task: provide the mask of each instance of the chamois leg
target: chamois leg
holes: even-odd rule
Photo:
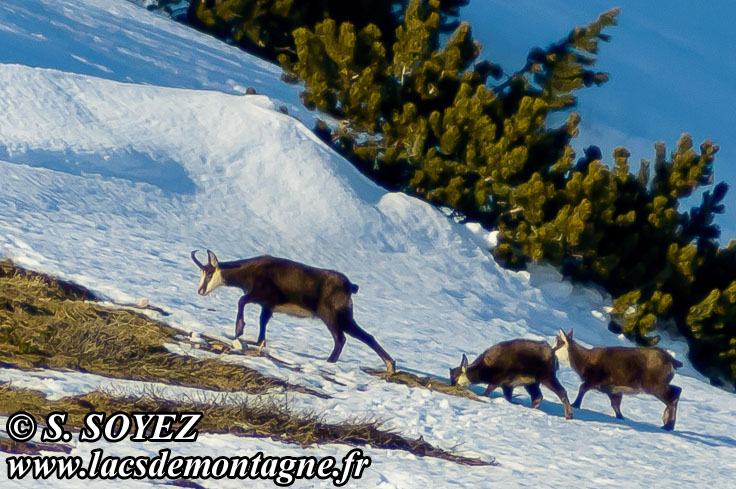
[[[526,391],[528,392],[531,398],[531,408],[536,409],[540,406],[543,396],[540,389],[539,383],[530,384],[525,386]]]
[[[266,329],[267,325],[273,314],[272,310],[266,307],[262,307],[260,318],[260,327],[259,334],[257,342],[260,348],[265,347]]]
[[[334,341],[334,347],[332,352],[328,358],[327,362],[333,363],[337,362],[346,341],[344,333],[336,328],[330,327],[330,332],[332,333]]]
[[[491,383],[489,383],[483,395],[486,396],[490,396],[490,395],[498,386]]]
[[[379,344],[374,337],[358,326],[352,316],[352,311],[346,310],[339,314],[338,326],[343,331],[361,341],[375,351],[384,362],[388,373],[393,373],[395,370],[395,361]]]
[[[577,409],[581,407],[582,401],[585,394],[590,388],[591,387],[585,382],[580,386],[578,394],[575,400],[571,406]]]
[[[677,386],[667,386],[665,393],[655,393],[656,397],[666,404],[666,408],[663,417],[663,424],[662,429],[669,431],[673,431],[675,424],[677,406],[682,389]]]
[[[609,393],[610,402],[613,409],[616,415],[616,419],[625,419],[621,412],[620,407],[623,395],[620,393],[616,394],[612,393]]]
[[[566,391],[555,376],[552,376],[550,379],[541,381],[543,382],[541,383],[554,392],[558,397],[562,403],[564,408],[564,414],[566,419],[573,419],[573,415],[572,408],[569,401]]]
[[[235,336],[236,338],[240,337],[243,333],[244,327],[244,308],[246,304],[250,302],[247,295],[243,295],[238,302],[237,314],[235,328]]]
[[[509,403],[513,403],[512,402],[513,387],[506,386],[502,386],[503,396]]]

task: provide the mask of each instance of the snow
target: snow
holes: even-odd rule
[[[498,237],[473,225],[462,225],[421,201],[378,188],[318,140],[308,129],[314,116],[298,106],[297,88],[280,83],[278,68],[132,4],[117,0],[10,0],[0,5],[0,43],[14,48],[0,51],[0,252],[23,265],[76,281],[111,300],[129,303],[145,300],[172,313],[167,322],[196,334],[232,336],[238,293],[224,288],[207,297],[197,296],[198,270],[188,257],[191,249],[211,248],[222,261],[267,253],[342,271],[361,288],[354,298],[356,318],[397,360],[398,368],[444,379],[465,352],[472,358],[493,343],[517,337],[552,340],[558,328],[574,328],[576,337],[586,344],[626,345],[626,340],[607,332],[609,298],[595,289],[571,285],[546,266],[519,273],[501,269],[487,253]],[[590,393],[573,421],[565,421],[559,400],[548,390],[540,410],[530,410],[526,392],[517,389],[517,405],[507,404],[497,391],[484,403],[389,383],[362,372],[361,367],[383,368],[381,360],[362,343],[349,339],[338,364],[325,363],[333,342],[323,323],[276,315],[269,325],[267,350],[275,357],[302,367],[301,373],[282,368],[265,358],[239,356],[227,359],[330,394],[329,400],[301,394],[287,394],[292,408],[319,411],[329,421],[371,417],[411,438],[420,436],[439,447],[500,462],[498,467],[469,467],[400,452],[365,448],[373,463],[354,487],[642,487],[728,487],[736,473],[736,406],[733,395],[707,385],[687,362],[683,344],[667,340],[665,345],[685,364],[673,382],[683,388],[676,430],[669,434],[658,429],[664,406],[651,396],[625,397],[622,408],[627,420],[616,420],[604,394]],[[304,449],[267,440],[208,434],[189,444],[76,444],[73,454],[88,455],[92,448],[104,447],[107,455],[154,454],[168,447],[178,454],[309,454],[342,458],[350,447],[330,445]],[[0,380],[38,389],[54,397],[104,388],[135,389],[128,383],[80,373],[3,371]],[[558,374],[570,397],[576,394],[580,379],[564,365]],[[258,308],[246,307],[246,337],[255,339]],[[23,486],[72,488],[80,481],[27,481]],[[156,487],[153,481],[114,481],[117,488]],[[198,481],[205,487],[241,487],[236,481]],[[185,394],[187,389],[163,389],[167,398]],[[271,481],[248,481],[248,487],[271,487]],[[298,487],[322,487],[326,482],[301,481]],[[260,95],[244,95],[246,86],[255,86]],[[283,104],[302,121],[277,110]]]

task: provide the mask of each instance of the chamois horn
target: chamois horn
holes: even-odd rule
[[[197,259],[196,255],[196,252],[199,250],[193,250],[191,253],[191,258],[200,269],[204,269],[206,267]]]

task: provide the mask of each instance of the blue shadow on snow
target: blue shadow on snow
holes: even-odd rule
[[[573,408],[574,419],[578,420],[605,423],[621,426],[627,426],[639,432],[666,434],[679,437],[690,442],[700,443],[714,447],[724,446],[736,448],[736,439],[724,436],[704,434],[688,431],[678,431],[677,426],[673,432],[663,431],[659,425],[640,422],[629,419],[618,420],[615,416],[583,408],[577,409]],[[543,391],[545,396],[538,409],[551,416],[564,417],[564,410],[561,403],[548,401],[549,395],[555,396],[550,391]],[[514,391],[513,403],[529,408],[531,401],[524,388],[519,388]],[[445,383],[449,383],[449,379],[402,367],[403,371],[432,378]],[[485,384],[471,386],[468,390],[482,398],[485,391]],[[490,395],[490,399],[501,398],[503,397],[499,387]],[[652,413],[657,418],[661,416],[662,412]]]
[[[155,156],[129,148],[124,150],[105,152],[76,152],[69,150],[58,151],[37,149],[20,152],[9,153],[6,147],[0,145],[0,159],[14,163],[25,164],[34,167],[41,167],[74,175],[92,174],[123,179],[134,182],[152,184],[167,193],[192,195],[196,191],[196,186],[181,164],[165,156]]]

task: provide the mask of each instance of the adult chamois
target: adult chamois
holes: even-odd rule
[[[585,393],[592,388],[608,395],[613,409],[618,419],[623,419],[620,408],[623,394],[649,393],[665,404],[662,429],[670,431],[674,429],[677,406],[682,388],[668,384],[674,376],[674,370],[684,365],[661,348],[647,347],[596,347],[588,349],[573,341],[573,329],[566,333],[560,329],[553,348],[562,352],[562,358],[566,355],[572,369],[580,376],[583,381],[572,407],[580,408]]]
[[[558,364],[553,351],[547,342],[522,339],[516,339],[498,343],[488,349],[480,355],[469,366],[467,356],[463,354],[460,367],[450,369],[450,384],[463,387],[478,383],[487,383],[488,385],[484,395],[488,395],[499,386],[502,387],[503,395],[508,402],[512,402],[512,394],[515,387],[524,386],[531,397],[531,408],[538,408],[543,398],[540,388],[540,383],[554,392],[560,399],[564,407],[565,419],[572,419],[573,415],[566,391],[555,376]]]
[[[201,279],[197,291],[203,297],[222,285],[243,289],[244,295],[239,299],[235,328],[236,338],[242,335],[244,327],[244,306],[251,303],[261,305],[260,326],[258,344],[264,346],[267,324],[273,313],[283,313],[298,317],[315,317],[321,319],[329,329],[334,339],[334,348],[327,361],[333,363],[337,361],[344,346],[346,333],[362,341],[376,352],[384,362],[389,373],[395,371],[395,361],[378,343],[371,335],[358,326],[353,317],[353,306],[351,296],[358,291],[358,286],[350,282],[346,276],[336,271],[316,268],[285,259],[266,255],[237,261],[219,262],[213,251],[207,250],[208,262],[205,266],[196,258],[196,250],[191,252],[191,258],[201,271]]]

